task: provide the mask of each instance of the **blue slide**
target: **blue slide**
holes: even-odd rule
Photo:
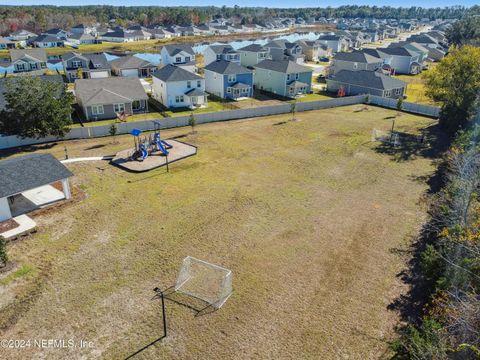
[[[148,156],[148,152],[146,146],[144,144],[140,144],[140,150],[142,154],[142,156],[140,158],[141,161],[145,160]]]
[[[160,138],[159,134],[155,134],[155,138],[154,139],[158,149],[159,150],[166,156],[170,155],[167,149],[168,144],[160,139]]]

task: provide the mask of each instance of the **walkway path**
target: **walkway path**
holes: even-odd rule
[[[87,161],[92,161],[107,160],[111,160],[114,156],[112,155],[108,155],[110,156],[91,157],[85,157],[73,158],[62,160],[61,159],[61,163],[65,164],[68,163],[80,162]]]

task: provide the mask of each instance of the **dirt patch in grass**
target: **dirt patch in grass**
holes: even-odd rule
[[[13,219],[10,219],[0,222],[0,233],[6,232],[7,231],[12,230],[19,226],[19,224]]]
[[[387,308],[395,297],[406,289],[397,276],[409,261],[394,249],[408,249],[425,216],[425,210],[417,201],[428,187],[419,177],[427,177],[434,169],[433,159],[420,155],[411,160],[399,162],[390,154],[380,153],[370,140],[372,129],[389,130],[391,122],[384,119],[396,112],[374,107],[368,112],[355,112],[356,106],[295,114],[298,121],[289,121],[291,114],[247,120],[199,125],[194,135],[189,128],[162,131],[162,137],[185,136],[184,140],[199,147],[198,155],[171,165],[169,174],[164,168],[143,174],[126,173],[103,162],[73,163],[67,166],[75,173],[74,184],[87,194],[86,198],[56,212],[37,218],[42,230],[12,247],[10,257],[22,264],[31,264],[32,271],[24,276],[20,287],[11,289],[19,299],[6,309],[0,309],[1,338],[72,338],[93,341],[93,349],[29,349],[7,352],[8,359],[40,358],[57,359],[105,358],[112,359],[124,358],[162,336],[160,301],[153,299],[153,287],[166,288],[174,283],[182,259],[188,254],[233,270],[233,295],[219,311],[198,318],[188,309],[167,300],[169,337],[139,353],[138,358],[184,359],[189,358],[216,359],[274,358],[371,359],[388,357],[387,341],[391,339],[398,316]],[[133,145],[131,136],[117,136],[118,144],[112,144],[109,138],[66,142],[71,157],[113,153]],[[396,122],[397,129],[414,133],[431,123],[430,119],[404,114]],[[36,149],[63,156],[63,144]]]

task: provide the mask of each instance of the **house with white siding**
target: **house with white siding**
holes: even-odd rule
[[[180,108],[185,107],[189,108],[204,107],[207,105],[207,99],[208,95],[205,91],[205,79],[193,72],[186,70],[182,67],[176,66],[172,64],[168,64],[155,71],[152,75],[153,82],[152,87],[152,97],[168,108]]]

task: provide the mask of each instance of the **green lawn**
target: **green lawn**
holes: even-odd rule
[[[103,161],[71,164],[74,201],[35,215],[39,232],[8,245],[7,250],[16,266],[10,274],[0,274],[0,327],[4,339],[81,339],[93,342],[93,348],[46,348],[2,349],[1,357],[7,359],[124,359],[162,335],[160,301],[152,298],[154,287],[166,288],[174,283],[182,259],[189,255],[227,267],[233,271],[233,295],[220,310],[197,318],[190,309],[167,300],[168,337],[147,348],[135,359],[371,359],[390,357],[387,341],[392,339],[398,315],[388,308],[397,296],[409,291],[398,275],[408,266],[410,245],[427,214],[419,200],[428,187],[424,180],[435,170],[434,161],[411,149],[407,160],[397,161],[396,153],[388,154],[370,142],[372,128],[388,130],[397,111],[360,105],[299,113],[293,122],[290,114],[247,120],[198,125],[193,135],[188,127],[162,131],[163,138],[183,136],[182,141],[198,146],[198,155],[171,164],[169,173],[163,168],[140,174],[128,173]],[[48,152],[63,159],[65,146],[71,157],[108,155],[134,146],[130,135],[70,141],[30,148],[27,153]],[[433,120],[403,113],[396,120],[396,130],[416,134]]]
[[[328,100],[334,98],[334,96],[329,94],[325,92],[313,92],[315,93],[305,95],[296,99],[297,102],[304,102],[322,100]]]

